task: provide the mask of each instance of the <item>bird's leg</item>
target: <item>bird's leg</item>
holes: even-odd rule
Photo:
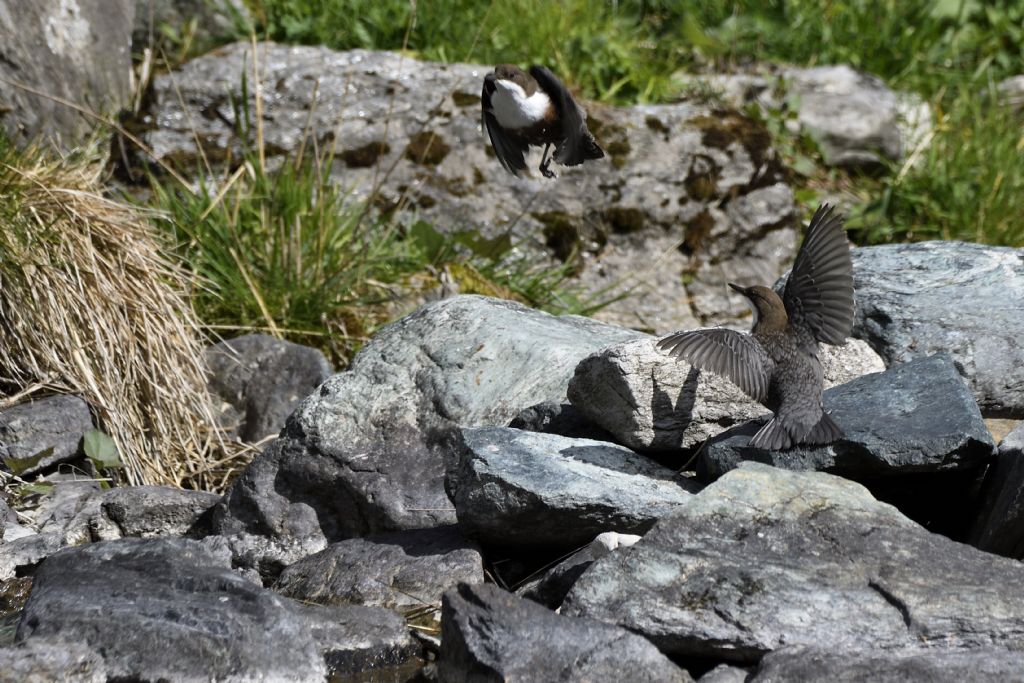
[[[546,144],[542,155],[542,159],[539,168],[540,171],[545,178],[553,178],[557,177],[555,173],[548,168],[552,159],[547,156],[551,146],[550,144]]]

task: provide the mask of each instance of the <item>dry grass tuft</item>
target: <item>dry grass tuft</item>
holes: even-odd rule
[[[198,323],[188,302],[186,276],[167,258],[168,248],[158,240],[147,215],[132,206],[105,198],[99,192],[99,165],[85,161],[51,161],[33,153],[15,153],[0,141],[0,380],[15,392],[41,383],[56,391],[78,394],[91,404],[104,430],[117,442],[127,482],[192,486],[216,490],[223,486],[238,454],[230,454],[215,428],[216,421],[205,387],[205,369]]]

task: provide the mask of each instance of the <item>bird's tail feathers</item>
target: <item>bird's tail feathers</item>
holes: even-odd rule
[[[828,414],[823,412],[821,418],[818,422],[810,431],[802,442],[811,445],[823,445],[831,443],[842,437],[843,433],[840,427],[832,420]]]
[[[778,418],[773,418],[760,429],[749,442],[749,446],[756,448],[775,451],[788,449],[793,445],[793,441],[788,431]]]
[[[554,159],[559,163],[566,166],[574,166],[582,164],[586,160],[598,159],[604,157],[604,151],[587,131],[582,131],[583,135],[579,139],[568,138],[559,145],[555,152]]]

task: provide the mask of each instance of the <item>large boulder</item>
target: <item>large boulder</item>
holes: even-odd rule
[[[1019,559],[1024,558],[1024,425],[1020,425],[999,444],[996,461],[986,474],[985,487],[981,510],[971,535],[971,543],[983,550]]]
[[[636,545],[601,558],[578,579],[562,607],[562,614],[600,619],[644,635],[669,654],[750,663],[785,645],[826,646],[833,651],[898,649],[922,645],[938,649],[1020,645],[1024,627],[1024,597],[1018,589],[1024,568],[1015,561],[984,553],[923,529],[890,506],[875,500],[862,485],[824,473],[788,471],[747,462],[690,499],[679,510],[659,521]]]
[[[62,0],[58,2],[9,2],[0,7],[0,106],[0,122],[9,137],[21,144],[39,137],[63,150],[70,149],[86,141],[96,122],[75,109],[82,108],[100,115],[115,115],[128,104],[131,94],[131,38],[135,0]]]
[[[726,278],[770,282],[795,253],[795,200],[767,129],[745,116],[693,102],[625,107],[587,105],[590,127],[608,155],[605,159],[573,168],[556,167],[561,178],[551,182],[532,170],[529,177],[514,178],[499,165],[480,127],[481,81],[491,66],[423,62],[404,54],[262,43],[257,46],[261,86],[264,148],[271,161],[299,148],[308,135],[307,148],[335,149],[334,174],[356,200],[370,199],[375,207],[415,214],[443,230],[472,227],[491,237],[511,230],[522,247],[576,260],[583,286],[594,292],[610,287],[617,293],[629,288],[636,295],[607,307],[596,315],[619,324],[665,332],[723,316],[735,318],[747,309],[738,301],[720,308]],[[242,107],[244,73],[252,84],[252,44],[235,43],[185,64],[179,73],[157,75],[153,82],[153,105],[142,122],[145,140],[160,160],[202,169],[197,139],[212,162],[242,153],[246,145],[236,131],[257,129],[254,121],[237,122],[237,113],[258,111],[252,102]],[[539,150],[527,162],[533,169],[539,161]]]
[[[1024,250],[975,244],[936,241],[911,244],[857,248],[853,250],[856,314],[854,335],[867,341],[890,365],[937,353],[948,353],[955,359],[971,387],[984,416],[1024,418],[1024,344],[1024,309],[1018,303],[1024,300]]]

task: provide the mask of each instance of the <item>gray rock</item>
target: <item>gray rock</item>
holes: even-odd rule
[[[115,114],[129,102],[131,66],[130,49],[135,0],[63,0],[59,2],[6,2],[0,8],[0,78],[5,81],[0,91],[0,122],[10,138],[20,144],[40,136],[64,151],[85,142],[96,122],[51,98],[57,97],[100,114]],[[22,84],[52,97],[44,97],[14,86],[10,82]]]
[[[11,540],[6,540],[0,544],[0,582],[19,576],[30,575],[33,569],[48,556],[63,547],[62,539],[59,533],[34,533]]]
[[[853,249],[856,314],[854,335],[869,342],[889,365],[937,353],[948,353],[956,360],[968,380],[984,416],[990,417],[1024,417],[1024,346],[1018,342],[1024,335],[1024,316],[1018,303],[1024,299],[1024,250],[954,242],[937,241],[903,245],[888,245]]]
[[[476,225],[489,237],[511,230],[527,249],[564,259],[583,251],[581,283],[592,293],[612,284],[618,293],[631,286],[635,295],[598,313],[610,322],[662,332],[693,325],[720,311],[682,304],[693,298],[683,273],[705,286],[725,285],[720,262],[737,268],[753,262],[771,281],[795,254],[794,199],[767,129],[748,118],[693,102],[623,108],[587,104],[590,127],[607,152],[607,159],[578,168],[559,168],[560,181],[511,177],[497,162],[480,128],[479,99],[482,79],[491,66],[423,62],[397,53],[358,50],[338,52],[321,47],[294,47],[265,43],[258,45],[262,81],[265,147],[271,160],[299,148],[307,134],[320,149],[336,149],[334,176],[359,200],[375,195],[374,205],[414,214],[443,229]],[[186,64],[179,73],[155,76],[152,108],[143,122],[145,139],[160,159],[201,168],[195,140],[201,139],[208,158],[215,162],[243,149],[235,119],[242,98],[240,74],[252,71],[249,41],[228,46]],[[534,155],[527,163],[534,169],[539,159]]]
[[[1019,75],[1007,78],[1000,82],[997,86],[998,95],[1000,104],[1009,108],[1013,111],[1019,113],[1024,110],[1024,74]]]
[[[521,409],[546,401],[563,401],[571,372],[582,357],[608,344],[634,337],[636,333],[575,316],[554,317],[510,302],[465,295],[433,303],[381,330],[357,355],[348,371],[332,377],[302,403],[290,420],[283,436],[268,447],[236,480],[214,512],[214,532],[224,535],[245,533],[293,540],[323,549],[328,543],[379,532],[454,524],[456,514],[444,490],[445,470],[455,465],[456,425],[507,424]]]
[[[73,681],[77,683],[107,683],[107,672],[102,657],[83,643],[53,639],[38,638],[21,644],[0,648],[0,683],[50,683],[54,681]]]
[[[461,528],[470,536],[492,544],[543,547],[577,547],[591,542],[600,532],[643,533],[659,518],[684,503],[700,486],[617,444],[495,427],[463,429],[464,449],[457,469],[448,480]]]
[[[103,492],[100,504],[100,515],[89,521],[93,537],[97,540],[111,540],[124,537],[182,536],[188,534],[199,521],[203,514],[220,500],[221,496],[210,492],[183,490],[168,486],[136,486],[116,488]]]
[[[407,610],[440,605],[442,593],[458,583],[483,583],[484,577],[481,554],[475,546],[463,538],[456,526],[433,529],[422,529],[348,540],[332,544],[323,551],[303,559],[284,570],[273,588],[281,594],[301,601],[330,605],[369,605]]]
[[[124,539],[64,550],[49,557],[39,568],[16,634],[19,641],[56,637],[83,643],[103,656],[108,677],[146,681],[169,680],[270,680],[323,681],[327,670],[309,624],[292,604],[272,592],[249,583],[231,572],[228,553],[215,555],[196,541],[173,539]]]
[[[698,679],[699,683],[746,683],[750,674],[750,670],[743,668],[724,664],[720,664],[703,675]]]
[[[28,477],[61,463],[74,459],[79,456],[82,437],[94,427],[88,404],[76,396],[57,395],[21,404],[0,411],[0,461],[11,459],[19,461],[37,460],[20,472],[21,476]]]
[[[875,501],[861,485],[830,475],[813,472],[792,472],[747,462],[689,500],[681,509],[659,521],[634,547],[600,558],[575,584],[562,608],[563,615],[597,617],[646,636],[667,654],[711,658],[749,664],[783,645],[827,645],[834,651],[912,647],[924,643],[941,650],[1021,643],[1024,632],[1024,597],[1017,588],[1024,575],[1024,568],[1018,562],[985,553],[924,530],[889,505]]]
[[[512,428],[558,435],[573,438],[588,438],[604,441],[614,441],[614,436],[598,427],[571,404],[549,401],[524,409],[507,425]]]
[[[778,681],[826,681],[838,683],[856,683],[869,680],[875,683],[911,683],[915,681],[927,681],[931,683],[960,683],[964,681],[996,683],[1020,679],[1024,666],[1024,652],[997,647],[984,647],[958,651],[922,647],[904,650],[837,651],[832,649],[817,649],[810,647],[786,647],[768,654],[762,661],[755,675],[750,679],[751,683],[770,683]]]
[[[996,460],[987,472],[980,513],[971,534],[970,542],[982,550],[1019,559],[1024,558],[1024,425],[1020,425],[999,444]]]
[[[164,29],[169,28],[179,35],[189,33],[194,44],[208,46],[228,41],[246,33],[252,24],[250,13],[242,0],[135,0],[135,17],[132,35],[132,47],[134,52],[141,53],[143,49],[158,43],[158,39]]]
[[[705,480],[715,479],[745,460],[752,460],[788,469],[825,471],[854,479],[924,472],[978,469],[990,459],[994,445],[971,393],[948,356],[937,355],[894,366],[885,372],[871,374],[827,390],[824,395],[825,408],[845,433],[841,439],[827,446],[794,448],[775,452],[748,448],[747,444],[764,420],[731,429],[712,439],[702,451],[697,472]]]
[[[407,676],[388,676],[390,672],[410,670],[415,671],[423,666],[420,659],[421,649],[411,637],[405,620],[393,611],[374,607],[305,605],[299,604],[295,608],[307,622],[332,676],[362,676],[356,680],[408,680]]]
[[[608,347],[584,359],[577,367],[568,389],[568,396],[573,406],[588,419],[611,434],[615,440],[633,449],[649,451],[662,451],[692,448],[732,426],[768,414],[767,409],[748,397],[733,383],[711,372],[702,373],[684,361],[671,358],[656,348],[657,339],[643,338]],[[846,382],[865,374],[884,370],[884,362],[863,342],[852,340],[843,346],[822,345],[821,356],[827,387]]]
[[[263,334],[252,334],[221,342],[207,349],[206,358],[211,374],[209,381],[210,392],[233,407],[240,419],[237,428],[237,436],[244,441],[255,442],[280,432],[287,418],[304,398],[309,395],[332,374],[332,368],[321,351],[282,340]]]
[[[3,540],[8,522],[8,519],[12,512],[2,494],[0,494],[0,543]]]
[[[691,677],[662,654],[646,639],[618,627],[592,620],[562,617],[533,602],[521,599],[491,584],[461,585],[445,594],[442,619],[442,643],[438,666],[439,679],[448,682],[529,680],[557,682],[570,681],[692,681]]]

